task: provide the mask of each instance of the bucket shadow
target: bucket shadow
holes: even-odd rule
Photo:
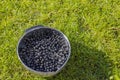
[[[46,78],[48,80],[105,80],[109,79],[110,75],[111,75],[112,67],[112,63],[109,59],[104,52],[100,51],[99,51],[95,49],[90,48],[80,43],[79,44],[74,42],[71,42],[72,49],[71,56],[68,62],[61,72],[60,72],[56,75],[52,77]]]

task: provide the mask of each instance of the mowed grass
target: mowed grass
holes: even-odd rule
[[[32,0],[0,0],[0,80],[120,80],[120,1],[118,0]],[[18,41],[25,31],[27,29],[36,25],[42,25],[57,29],[63,32],[68,38],[70,40],[72,52],[71,50],[71,56],[67,64],[60,73],[52,77],[46,78],[40,76],[40,75],[32,73],[24,68],[23,66],[18,59],[16,52],[16,49]]]

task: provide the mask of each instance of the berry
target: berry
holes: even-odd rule
[[[38,29],[30,32],[25,35],[21,40],[19,44],[18,49],[19,56],[23,63],[30,68],[37,71],[46,72],[52,72],[56,71],[63,66],[67,59],[69,54],[69,47],[70,47],[68,42],[67,41],[61,33],[55,30],[48,28],[40,28],[42,29]]]

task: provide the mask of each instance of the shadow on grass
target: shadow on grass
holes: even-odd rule
[[[61,72],[56,75],[52,77],[46,78],[48,80],[105,80],[109,79],[109,78],[111,74],[112,68],[112,64],[108,57],[106,57],[106,54],[104,52],[96,50],[97,49],[92,49],[79,43],[80,44],[73,42],[71,42],[72,50],[71,56],[67,64],[63,69]]]

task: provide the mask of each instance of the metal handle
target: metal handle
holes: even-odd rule
[[[41,25],[36,25],[38,26],[34,26],[25,30],[25,32],[32,31],[30,30],[41,28],[45,26]]]

